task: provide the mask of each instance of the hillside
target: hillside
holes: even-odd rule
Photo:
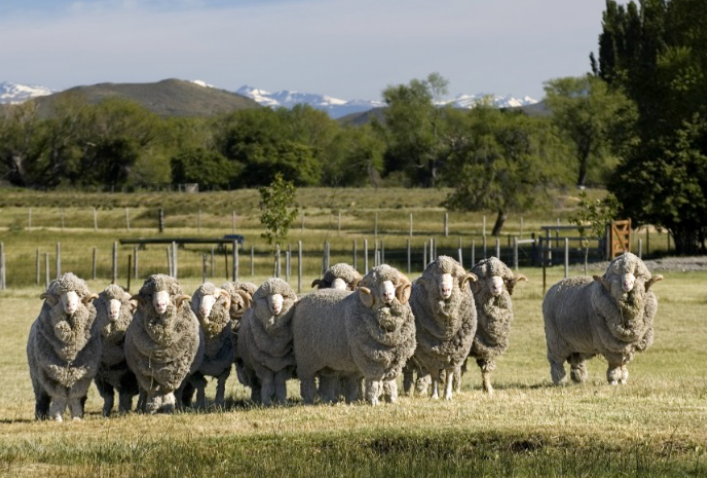
[[[39,97],[34,100],[39,104],[41,114],[49,116],[56,101],[76,93],[84,97],[91,103],[98,103],[109,98],[123,98],[137,102],[151,111],[162,116],[211,116],[240,109],[259,108],[259,104],[251,99],[238,94],[215,88],[201,86],[193,82],[174,79],[168,79],[153,83],[103,83],[90,86],[80,86],[47,96]]]

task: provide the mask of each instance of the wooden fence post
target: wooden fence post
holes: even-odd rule
[[[39,248],[37,248],[36,251],[36,285],[40,286],[41,280],[41,272],[40,253]]]
[[[92,251],[92,280],[96,280],[97,274],[97,249],[94,247]]]
[[[50,257],[49,252],[45,253],[45,286],[47,289],[50,283]]]
[[[118,261],[117,242],[113,242],[112,259],[112,277],[111,284],[115,284],[117,283],[118,271]]]
[[[233,241],[232,244],[233,249],[232,254],[232,279],[235,283],[237,281],[239,276],[238,271],[239,264],[238,249],[238,245],[236,241]]]
[[[302,287],[302,276],[303,268],[302,261],[303,263],[302,245],[302,241],[298,241],[298,293],[301,293]]]
[[[0,241],[0,290],[6,290],[6,273],[5,252],[4,243]]]
[[[409,238],[407,241],[407,274],[410,275],[411,273],[411,241]]]
[[[59,279],[61,275],[61,243],[57,241],[56,246],[56,278]]]
[[[368,241],[366,238],[364,241],[364,274],[367,274],[369,269],[368,264]]]
[[[125,211],[126,227],[127,231],[129,231],[131,230],[130,225],[130,221],[128,208],[126,207],[125,206]]]

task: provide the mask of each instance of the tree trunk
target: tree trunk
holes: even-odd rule
[[[507,218],[506,214],[503,210],[499,210],[498,213],[493,229],[491,234],[496,237],[500,236],[502,228]]]

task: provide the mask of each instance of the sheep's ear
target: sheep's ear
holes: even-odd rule
[[[52,307],[56,305],[58,301],[56,296],[52,295],[54,294],[49,294],[45,292],[45,293],[40,294],[39,298],[44,300]]]
[[[403,282],[396,287],[396,297],[402,304],[408,303],[411,293],[411,284],[408,280]]]
[[[138,306],[138,303],[140,303],[136,300],[132,300],[132,297],[129,301],[129,308],[131,313],[134,314]]]
[[[143,298],[138,294],[131,296],[130,300],[133,301],[135,301],[136,305],[136,307],[140,306],[144,306],[145,302]]]
[[[596,281],[600,283],[601,283],[605,290],[605,291],[610,292],[611,290],[610,284],[606,281],[605,281],[603,277],[595,275],[594,274],[593,279]]]
[[[469,272],[462,276],[460,280],[460,288],[463,290],[467,283],[468,283],[472,284],[478,281],[478,277],[473,273]]]
[[[375,299],[370,289],[362,286],[358,288],[358,294],[361,301],[365,306],[370,308],[374,306]]]
[[[85,304],[88,304],[93,301],[99,297],[98,294],[94,293],[91,293],[83,298],[82,302]]]
[[[248,308],[250,308],[252,304],[252,298],[250,294],[245,291],[239,290],[235,291],[235,293],[241,300],[236,300],[231,302],[231,305],[236,304],[236,314],[239,318]]]
[[[521,274],[515,276],[511,279],[505,281],[507,290],[508,290],[509,294],[509,295],[513,295],[514,289],[518,282],[519,282],[523,281],[528,282],[528,281],[527,277]]]
[[[352,291],[355,291],[358,287],[358,286],[362,279],[361,277],[358,277],[352,281],[348,286],[348,289]]]
[[[314,279],[311,285],[312,288],[316,287],[319,288],[323,288],[321,287],[324,283],[325,282],[321,279]]]
[[[656,275],[649,279],[646,283],[645,288],[646,292],[650,290],[651,286],[656,282],[663,280],[664,277],[661,275]]]

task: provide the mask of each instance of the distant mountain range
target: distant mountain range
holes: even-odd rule
[[[343,100],[324,95],[309,93],[302,93],[283,90],[271,93],[264,90],[248,86],[244,86],[235,91],[239,94],[251,98],[263,106],[290,108],[297,104],[306,103],[314,108],[328,112],[331,117],[336,119],[356,113],[360,113],[385,106],[382,101],[359,100]],[[483,94],[470,95],[466,94],[461,94],[450,100],[442,102],[441,104],[451,104],[457,108],[470,108],[483,101],[489,101],[495,106],[501,108],[523,107],[535,104],[539,101],[529,97],[517,98],[509,95],[505,96],[498,96]]]
[[[134,100],[161,115],[180,115],[184,116],[204,114],[208,115],[241,108],[260,106],[291,108],[298,104],[307,104],[316,109],[327,112],[332,118],[337,119],[377,109],[384,106],[383,101],[361,100],[343,100],[321,94],[305,93],[283,90],[272,93],[250,86],[243,86],[234,92],[218,89],[203,81],[164,80],[156,83],[134,84],[122,84],[104,83],[96,85],[75,87],[61,92],[53,92],[49,88],[4,82],[0,83],[0,104],[8,104],[21,103],[32,98],[60,95],[72,91],[81,92],[95,102],[107,97],[123,96]],[[450,104],[458,108],[470,108],[482,101],[489,101],[499,108],[531,107],[539,102],[529,97],[517,98],[512,96],[476,95],[460,94],[442,104]]]

